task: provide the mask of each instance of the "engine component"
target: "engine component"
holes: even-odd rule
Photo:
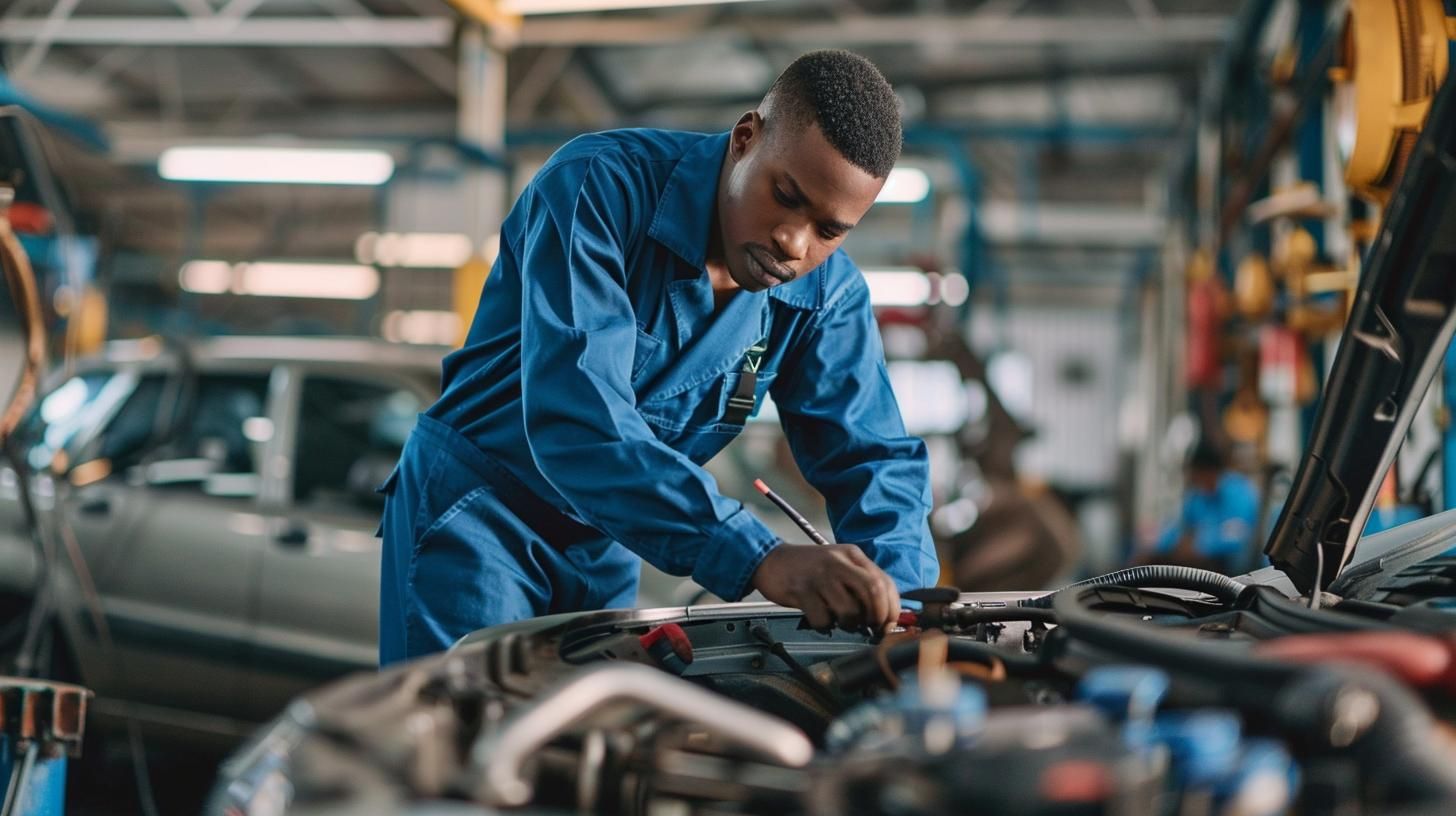
[[[532,755],[568,729],[613,703],[629,703],[646,711],[699,723],[761,758],[790,767],[806,766],[813,756],[813,747],[803,733],[781,721],[650,668],[627,664],[615,664],[588,669],[541,695],[537,705],[514,712],[499,728],[483,733],[472,749],[472,764],[479,777],[475,794],[478,800],[495,805],[516,806],[530,803],[534,788],[523,770]]]

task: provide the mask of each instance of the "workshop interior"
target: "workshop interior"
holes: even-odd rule
[[[1049,816],[1446,816],[1456,813],[1456,424],[1456,0],[0,0],[0,701],[0,816],[458,814]],[[404,448],[442,392],[442,366],[515,272],[503,225],[557,151],[583,135],[630,128],[726,134],[799,56],[839,48],[869,59],[894,89],[904,142],[897,162],[842,245],[866,286],[886,376],[906,432],[923,441],[937,581],[904,587],[895,625],[814,628],[803,611],[750,595],[737,600],[645,563],[631,608],[566,610],[469,631],[447,650],[380,667],[381,520]],[[733,441],[703,466],[710,482],[792,546],[832,545],[845,496],[822,495],[804,474],[789,429],[790,361],[763,373],[754,345],[721,389]],[[576,473],[610,491],[620,472]],[[625,372],[634,347],[606,353]]]

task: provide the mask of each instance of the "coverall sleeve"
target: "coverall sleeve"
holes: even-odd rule
[[[894,579],[901,591],[937,584],[939,564],[927,521],[931,503],[927,449],[923,441],[907,434],[890,385],[880,338],[863,279],[856,279],[844,295],[827,305],[794,349],[785,357],[771,391],[795,460],[807,480],[825,497],[836,541],[857,544]]]
[[[632,211],[631,183],[620,164],[597,157],[550,167],[539,174],[527,193],[525,226],[513,250],[522,285],[522,396],[526,436],[531,455],[542,475],[580,517],[669,574],[686,575],[725,600],[739,600],[760,560],[779,542],[777,536],[739,502],[721,494],[709,473],[659,441],[637,412],[630,377],[636,333],[635,314],[626,290],[625,249],[640,214]]]

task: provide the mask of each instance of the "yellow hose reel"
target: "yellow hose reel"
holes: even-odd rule
[[[1442,0],[1351,0],[1343,37],[1341,64],[1330,72],[1335,88],[1336,133],[1346,165],[1346,180],[1351,188],[1383,203],[1387,200],[1410,156],[1434,95],[1448,73],[1448,40],[1456,36],[1456,22],[1445,17]]]

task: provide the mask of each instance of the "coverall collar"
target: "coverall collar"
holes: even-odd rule
[[[672,172],[659,199],[656,213],[648,231],[649,236],[665,246],[696,270],[704,270],[706,249],[714,225],[712,221],[718,186],[718,178],[730,134],[726,132],[702,139],[683,155]]]

